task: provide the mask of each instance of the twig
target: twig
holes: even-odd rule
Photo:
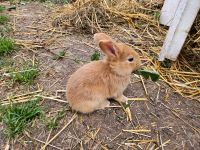
[[[159,87],[155,101],[156,105],[159,101],[160,91],[160,85],[157,87]]]
[[[137,132],[134,132],[130,130],[124,130],[122,131],[133,133],[134,134],[143,136],[151,138],[149,137],[152,137],[141,133],[141,131]],[[137,130],[136,129],[136,131],[137,131]],[[150,130],[149,129],[149,131],[150,131]]]
[[[121,106],[124,111],[127,115],[127,121],[132,121],[132,115],[129,107],[125,108],[124,107],[122,103],[120,103]]]
[[[11,99],[15,99],[19,97],[23,97],[29,95],[31,95],[42,92],[44,90],[37,90],[39,91],[30,92],[28,93],[15,96],[4,99],[3,101],[6,101]]]
[[[183,130],[186,136],[188,137],[190,145],[193,147],[194,147],[194,146],[191,141],[190,138],[186,132],[186,131],[182,125],[181,127]]]
[[[43,145],[43,149],[46,149],[46,147],[50,137],[53,130],[52,127],[49,133],[44,146]]]
[[[39,142],[43,144],[45,144],[45,142],[38,139],[32,137],[26,132],[24,133],[30,138]],[[48,145],[59,150],[64,150],[60,148],[51,144]]]
[[[57,79],[54,83],[49,86],[48,89],[52,89],[50,88],[52,87],[61,80],[59,79]]]
[[[5,102],[1,103],[2,106],[11,104],[12,102],[14,104],[27,102],[31,100],[32,99],[30,99],[26,97],[21,100],[15,101]],[[32,100],[34,100],[33,98]]]
[[[159,148],[160,146],[162,150],[164,150],[164,146],[163,148],[164,145],[162,141],[161,133],[158,129],[159,139],[160,144]]]
[[[163,150],[165,149],[162,147],[166,146],[166,144],[170,142],[170,139],[168,140],[155,149],[156,150],[160,149],[161,147],[162,149]]]
[[[66,93],[66,90],[56,90],[56,98],[58,95],[58,93]]]
[[[44,145],[41,149],[41,150],[45,150],[43,149],[48,145],[59,136],[59,134],[63,132],[69,125],[69,123],[70,125],[72,121],[77,117],[77,113],[75,113],[70,120],[58,133]]]
[[[109,141],[110,142],[114,141],[115,139],[119,137],[122,133],[121,131],[119,134],[114,137],[114,138]]]
[[[65,90],[56,90],[57,93],[61,92],[65,93],[67,91]]]
[[[130,142],[135,142],[144,143],[153,142],[157,142],[157,140],[127,140]]]
[[[100,145],[103,150],[108,150],[108,148],[101,143],[101,142],[96,140],[95,138],[90,135],[86,133],[87,136],[93,140],[98,144]]]
[[[200,129],[194,127],[183,119],[173,110],[164,104],[162,102],[162,105],[172,112],[172,114],[179,118],[181,120],[187,125],[189,126],[195,131],[199,134],[200,134]]]
[[[145,91],[146,96],[148,96],[148,93],[145,85],[142,77],[140,76],[141,81],[144,89]]]
[[[64,100],[51,97],[49,97],[41,95],[35,95],[43,98],[46,99],[48,99],[60,102],[64,103],[68,103],[68,102]]]
[[[133,133],[135,133],[140,132],[138,133],[145,132],[151,132],[151,130],[142,129],[138,130],[125,130],[123,129],[122,131]]]
[[[128,98],[128,101],[148,101],[148,99],[146,98]]]
[[[85,133],[87,134],[86,135],[90,138],[87,142],[87,144],[90,140],[91,138],[94,142],[95,140],[95,138],[98,133],[100,130],[100,128],[98,128],[97,131],[95,131],[94,135],[91,131],[90,134]],[[98,144],[99,144],[99,143],[98,142]]]
[[[9,140],[9,138],[6,143],[6,145],[4,149],[5,150],[9,150],[10,149]]]
[[[121,108],[123,106],[108,106],[105,108]]]

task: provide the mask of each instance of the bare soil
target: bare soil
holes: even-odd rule
[[[142,149],[154,149],[160,145],[160,149],[195,150],[200,149],[200,136],[194,128],[200,128],[200,102],[187,99],[177,94],[169,87],[160,80],[157,84],[148,80],[144,83],[150,98],[147,102],[139,101],[132,102],[130,107],[133,117],[133,121],[127,121],[126,115],[122,108],[108,108],[104,110],[100,110],[88,115],[78,114],[77,118],[54,140],[51,144],[57,147],[47,146],[47,149],[81,149],[96,150],[105,148],[114,150]],[[23,48],[12,55],[12,59],[18,62],[23,61],[34,60],[39,63],[40,75],[33,86],[20,86],[16,84],[11,87],[4,84],[1,88],[1,97],[2,99],[12,94],[20,94],[38,90],[40,88],[44,89],[43,93],[50,96],[55,95],[57,90],[65,90],[67,80],[74,71],[85,63],[89,62],[91,54],[95,51],[95,46],[91,35],[84,35],[76,33],[71,33],[61,29],[54,30],[51,26],[51,17],[50,15],[54,8],[40,3],[26,3],[28,4],[18,6],[16,11],[9,12],[13,19],[13,38],[17,41],[24,41],[27,46],[27,42],[31,42],[32,47],[27,48]],[[37,119],[34,123],[30,125],[25,133],[10,143],[10,148],[15,150],[40,149],[43,145],[39,140],[45,142],[50,132],[46,125],[47,120]],[[46,117],[49,117],[66,107],[66,112],[64,118],[59,121],[58,128],[53,130],[50,135],[50,139],[63,128],[70,120],[74,113],[69,108],[67,104],[51,100],[45,99],[42,104],[44,108]],[[142,82],[136,77],[132,75],[132,82],[125,91],[125,95],[129,97],[146,97]],[[0,123],[0,149],[5,149],[8,140],[3,133],[4,126]],[[124,132],[121,130],[142,129],[152,130],[148,133],[135,134]],[[137,142],[131,142],[135,143],[134,148],[127,144],[131,140],[155,140],[160,142],[155,142],[155,148],[153,148],[154,142],[144,142],[137,145]],[[66,57],[59,60],[53,60],[53,53],[57,53],[63,49],[66,53]],[[65,100],[64,92],[60,92],[60,99]],[[117,105],[116,102],[112,102],[112,105]],[[96,130],[98,132],[95,137]]]

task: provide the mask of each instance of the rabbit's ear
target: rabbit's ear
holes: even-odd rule
[[[111,41],[107,40],[103,40],[99,42],[99,46],[104,53],[109,57],[117,57],[118,55],[118,49],[116,45],[117,44],[115,44]]]
[[[104,40],[107,41],[114,41],[111,37],[104,33],[97,33],[95,34],[94,35],[94,40],[97,45],[99,45],[100,41]]]

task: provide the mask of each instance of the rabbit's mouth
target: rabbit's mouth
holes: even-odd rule
[[[142,69],[142,67],[140,67],[138,68],[133,70],[132,73],[133,74],[137,74],[138,71]]]
[[[132,74],[136,74],[140,75],[140,70],[143,70],[145,68],[142,66],[140,66],[136,68],[132,71]]]
[[[136,70],[134,70],[133,69],[132,74],[138,74],[138,71],[140,68]]]

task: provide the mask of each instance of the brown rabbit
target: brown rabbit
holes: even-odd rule
[[[94,35],[94,39],[106,56],[103,60],[95,61],[89,63],[85,65],[80,68],[73,74],[71,76],[68,81],[67,85],[67,89],[66,96],[69,103],[72,109],[84,113],[89,113],[94,111],[98,109],[102,109],[110,105],[110,102],[106,99],[112,98],[119,102],[126,102],[128,98],[124,96],[123,93],[129,83],[129,77],[132,72],[140,67],[141,63],[138,53],[130,47],[123,43],[119,43],[115,41],[107,35],[103,33],[97,33]]]

